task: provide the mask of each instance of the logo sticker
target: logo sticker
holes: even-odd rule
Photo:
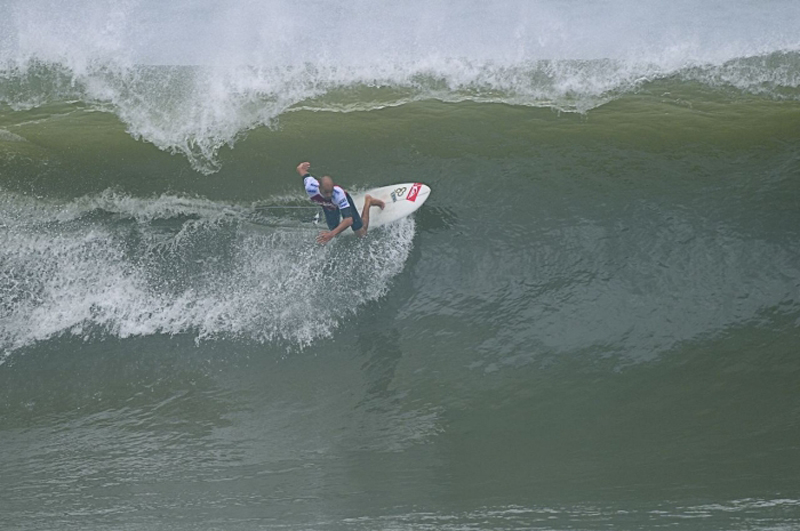
[[[414,202],[416,199],[421,188],[422,184],[420,183],[415,183],[411,188],[408,193],[406,199],[412,202]]]

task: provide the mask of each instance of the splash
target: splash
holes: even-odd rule
[[[299,224],[276,227],[259,223],[252,207],[167,195],[147,200],[109,192],[65,204],[49,203],[3,193],[2,224],[10,230],[3,231],[0,276],[0,350],[9,353],[39,341],[66,334],[87,339],[110,335],[121,338],[159,334],[193,334],[199,341],[223,338],[245,341],[279,343],[290,349],[304,347],[322,337],[330,336],[340,323],[364,304],[385,294],[401,270],[413,244],[414,222],[409,219],[375,232],[364,240],[344,237],[323,248],[314,243],[315,229]]]

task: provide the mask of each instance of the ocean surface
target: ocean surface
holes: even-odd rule
[[[106,531],[405,530],[798,530],[800,524],[800,1],[566,1],[290,1],[0,0],[0,529]],[[306,160],[350,191],[419,180],[432,188],[430,199],[411,219],[322,247],[295,166]]]

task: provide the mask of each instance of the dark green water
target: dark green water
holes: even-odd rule
[[[76,101],[0,112],[0,353],[0,525],[4,529],[571,529],[800,529],[800,103],[664,80],[582,114],[498,103],[425,101],[352,113],[300,111],[283,114],[273,128],[256,127],[218,151],[219,172],[204,176],[186,158],[133,138],[117,116]],[[294,167],[304,159],[351,190],[419,179],[433,188],[431,197],[413,219],[373,233],[365,240],[341,239],[324,248],[313,243],[315,230],[305,200]]]

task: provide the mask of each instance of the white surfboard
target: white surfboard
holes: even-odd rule
[[[365,196],[368,194],[385,202],[385,208],[371,207],[370,212],[369,230],[397,221],[411,214],[420,208],[429,197],[431,190],[427,185],[420,183],[402,183],[368,190],[364,192],[350,195],[360,215],[363,210]],[[349,229],[346,233],[352,233]]]

